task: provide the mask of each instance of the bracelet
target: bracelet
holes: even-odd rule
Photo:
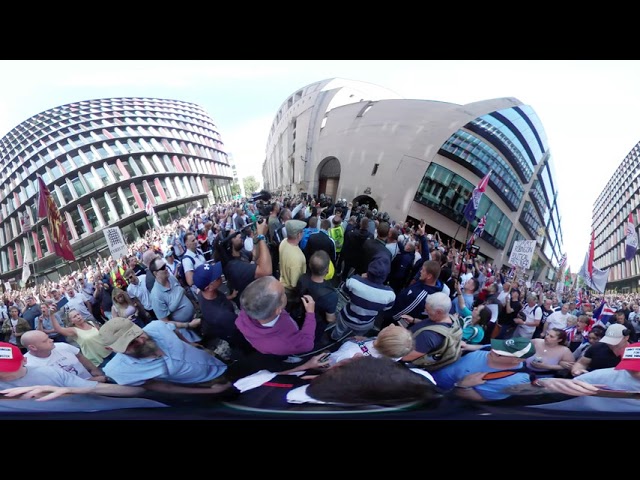
[[[473,386],[463,386],[459,385],[457,382],[453,384],[454,388],[465,389],[472,389],[475,387]]]
[[[256,243],[261,242],[259,241],[265,240],[265,236],[261,234],[256,237]]]

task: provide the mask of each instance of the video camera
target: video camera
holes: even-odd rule
[[[270,216],[272,205],[271,201],[272,195],[271,193],[264,189],[260,191],[252,194],[250,201],[252,203],[255,205],[261,217],[265,218]]]

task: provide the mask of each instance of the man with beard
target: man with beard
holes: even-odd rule
[[[203,387],[207,387],[208,393],[220,392],[227,389],[230,385],[222,376],[227,368],[226,364],[206,351],[182,340],[175,334],[175,325],[158,320],[152,321],[142,329],[126,318],[114,317],[102,327],[99,334],[107,349],[118,352],[104,368],[105,375],[119,385],[145,386],[154,381],[168,382],[163,391],[177,393],[202,393]]]

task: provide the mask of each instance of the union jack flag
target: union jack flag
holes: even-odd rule
[[[486,224],[486,215],[483,215],[483,216],[478,223],[473,233],[477,238],[481,237],[481,236],[484,231]]]
[[[145,208],[147,215],[152,216],[156,213],[155,212],[152,204],[150,199],[147,199],[147,201],[145,207]]]

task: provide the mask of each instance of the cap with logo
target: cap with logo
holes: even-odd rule
[[[515,337],[513,338],[504,340],[496,339],[491,339],[491,347],[494,352],[502,356],[507,356],[525,359],[535,355],[535,349],[532,343],[529,339],[522,337]]]
[[[4,342],[0,342],[0,372],[10,373],[19,370],[23,363],[23,355],[18,347],[12,344]]]
[[[626,347],[623,354],[621,361],[613,368],[619,370],[640,371],[640,343],[634,343]]]
[[[624,333],[627,329],[623,324],[619,324],[615,323],[608,326],[604,337],[600,339],[600,342],[605,343],[611,345],[618,345],[622,341],[625,336]]]
[[[223,274],[221,261],[213,264],[206,263],[198,266],[194,271],[193,278],[193,282],[195,286],[201,290],[205,288],[214,281],[219,279]]]

